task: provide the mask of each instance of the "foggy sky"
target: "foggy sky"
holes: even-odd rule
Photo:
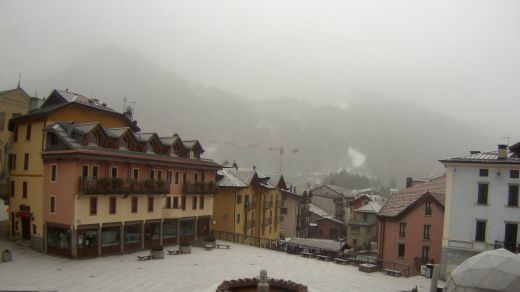
[[[264,1],[192,1],[0,1],[0,90],[15,87],[20,72],[23,76],[22,84],[31,95],[38,89],[33,85],[38,80],[68,66],[97,49],[112,46],[139,51],[190,81],[218,87],[249,98],[295,97],[318,103],[344,104],[356,90],[368,90],[396,98],[401,98],[480,126],[490,126],[497,129],[497,143],[502,136],[520,137],[517,126],[520,86],[520,1],[438,1],[360,1]],[[49,92],[38,92],[42,96]]]

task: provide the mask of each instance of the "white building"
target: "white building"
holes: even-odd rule
[[[520,142],[508,148],[506,145],[498,145],[498,151],[488,152],[471,151],[470,155],[440,161],[446,168],[446,193],[442,248],[441,277],[446,278],[453,269],[465,259],[478,253],[487,250],[502,247],[518,252],[519,235],[518,226],[520,219],[519,198]]]

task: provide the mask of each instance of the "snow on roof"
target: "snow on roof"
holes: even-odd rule
[[[339,220],[338,220],[332,215],[325,210],[312,203],[310,204],[309,205],[309,212],[310,212],[320,217],[322,218],[320,219],[328,219],[334,221],[338,223],[343,224],[343,222]]]
[[[252,180],[256,173],[255,170],[249,169],[243,169],[227,168],[218,171],[218,174],[223,177],[217,182],[218,186],[223,187],[245,187],[249,186]]]

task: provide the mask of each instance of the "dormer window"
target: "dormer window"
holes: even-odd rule
[[[122,149],[128,149],[128,138],[126,137],[124,137],[120,139],[119,144],[119,148]]]
[[[190,150],[189,153],[189,158],[195,158],[195,151],[194,150]]]
[[[146,147],[146,151],[149,153],[154,153],[154,149],[153,145],[151,141],[149,141],[148,143],[147,141]]]
[[[173,156],[177,156],[177,154],[175,150],[175,148],[173,145],[170,150],[170,155]]]
[[[98,138],[96,134],[94,133],[90,133],[88,136],[88,144],[94,145],[98,145]]]

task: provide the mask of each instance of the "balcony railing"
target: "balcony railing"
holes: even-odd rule
[[[246,222],[246,228],[249,229],[254,227],[255,226],[255,222],[254,220],[250,220]]]
[[[263,225],[266,226],[271,225],[273,220],[272,219],[271,217],[267,218],[267,217],[263,219]]]
[[[277,209],[278,208],[282,208],[283,206],[283,201],[281,200],[277,200],[275,205]]]
[[[264,209],[268,209],[273,208],[273,201],[264,201],[263,206]]]
[[[495,241],[494,247],[495,249],[504,248],[514,253],[520,253],[520,242],[518,245],[517,243],[513,241],[513,242]]]
[[[187,182],[183,184],[183,193],[186,194],[200,194],[198,195],[207,194],[213,194],[216,192],[217,188],[216,184],[213,182],[197,182],[193,183]]]
[[[79,177],[79,190],[80,194],[124,194],[128,195],[133,194],[168,194],[170,191],[170,185],[161,180],[158,181],[150,180],[139,181],[130,179],[126,180],[119,178],[102,177],[94,179]]]

